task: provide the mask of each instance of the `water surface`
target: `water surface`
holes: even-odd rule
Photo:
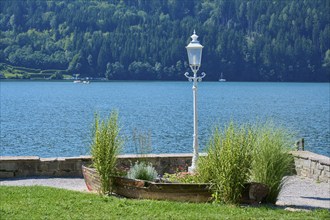
[[[190,82],[94,82],[88,85],[65,82],[18,82],[0,81],[1,95],[1,132],[0,155],[34,155],[42,157],[76,156],[89,154],[88,148],[91,138],[91,129],[95,112],[99,112],[102,117],[107,116],[113,108],[118,110],[121,126],[121,134],[127,139],[122,153],[136,153],[136,147],[132,139],[133,129],[144,132],[151,131],[152,153],[175,153],[192,152],[193,117],[192,106],[192,86]],[[287,128],[295,132],[295,138],[305,137],[306,150],[329,156],[330,131],[329,127],[330,121],[330,83],[274,83],[200,82],[198,86],[198,94],[199,136],[200,148],[203,150],[209,138],[213,126],[217,125],[222,126],[227,125],[230,120],[240,123],[271,120],[276,124]]]

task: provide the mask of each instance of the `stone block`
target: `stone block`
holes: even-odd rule
[[[300,175],[301,173],[301,177],[302,176],[308,177],[310,172],[310,170],[304,169],[302,169]]]
[[[328,166],[330,166],[330,158],[324,158],[319,160],[320,164]]]
[[[37,171],[25,170],[19,170],[15,173],[15,177],[23,177],[36,176]]]
[[[67,159],[64,157],[59,157],[55,160],[60,161],[65,161]]]
[[[91,161],[92,157],[88,155],[81,155],[80,157],[79,155],[80,160],[85,161]]]
[[[308,159],[309,155],[309,152],[307,151],[291,151],[290,153],[295,157],[306,159]]]
[[[324,168],[324,166],[320,164],[319,163],[317,168],[320,170],[323,170]]]
[[[326,178],[330,178],[330,172],[328,171],[324,171],[324,175]]]
[[[0,178],[11,178],[15,177],[15,173],[13,172],[0,171]]]
[[[311,161],[309,160],[303,160],[302,163],[301,163],[304,168],[310,168],[311,166]]]
[[[83,162],[81,160],[77,160],[75,163],[75,165],[74,170],[77,171],[81,171],[81,166],[82,168]]]
[[[59,163],[59,170],[62,171],[70,172],[75,170],[75,162],[61,161]]]
[[[325,183],[329,182],[329,178],[328,178],[324,176],[320,176],[319,179],[320,182],[327,182]]]
[[[46,162],[43,162],[39,164],[37,168],[38,173],[44,171],[48,171],[49,170]]]
[[[81,160],[81,157],[66,157],[65,159],[66,161],[75,162]]]
[[[22,173],[30,173],[28,174],[33,175],[38,169],[39,161],[37,162],[29,161],[25,161],[23,162],[18,164],[18,172],[22,171]]]
[[[78,177],[79,175],[78,173],[78,175],[74,172],[67,171],[61,170],[57,171],[54,175],[54,176],[59,177]]]
[[[40,170],[42,171],[38,171],[36,174],[36,176],[49,177],[54,177],[54,174],[57,172],[53,171],[49,171],[45,170],[47,171]]]
[[[302,168],[296,168],[296,175],[301,176],[302,176]]]
[[[312,156],[308,159],[311,161],[315,162],[319,162],[320,158],[316,156]]]
[[[59,169],[59,161],[55,160],[53,161],[46,162],[47,170],[51,171],[55,171]]]
[[[0,156],[0,161],[11,161],[15,162],[22,161],[36,161],[40,160],[40,158],[36,156],[13,156],[15,157],[11,156]]]
[[[57,161],[57,158],[53,157],[55,158],[40,158],[40,161],[43,162],[53,162]]]
[[[296,164],[295,167],[296,169],[300,169],[304,167],[300,164]]]
[[[324,166],[324,170],[328,171],[329,173],[330,171],[330,166],[326,165]]]
[[[312,173],[314,177],[315,176],[320,176],[321,174],[321,170],[317,169],[314,169]]]
[[[18,169],[17,162],[13,161],[2,161],[4,162],[0,162],[0,170],[3,171],[14,171]]]
[[[315,161],[311,161],[310,163],[310,167],[312,170],[317,169],[317,162]]]

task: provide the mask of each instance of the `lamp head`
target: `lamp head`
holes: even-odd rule
[[[201,65],[201,61],[202,53],[203,46],[201,45],[197,39],[198,37],[196,34],[195,29],[194,32],[192,36],[191,35],[192,40],[191,41],[186,47],[188,55],[189,63],[190,67],[194,70],[198,70]]]

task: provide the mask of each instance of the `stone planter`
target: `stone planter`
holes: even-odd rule
[[[125,178],[126,177],[113,177],[113,193],[130,198],[142,199],[165,200],[188,202],[208,202],[212,200],[212,193],[210,189],[210,184],[202,183],[198,184],[176,183],[158,183],[149,181]],[[269,191],[268,187],[263,184],[257,183],[248,183],[244,185],[245,186],[241,200],[241,203],[254,204],[258,204],[267,196]],[[101,187],[100,178],[96,170],[95,169],[82,166],[82,170],[86,185],[89,191],[99,192]]]

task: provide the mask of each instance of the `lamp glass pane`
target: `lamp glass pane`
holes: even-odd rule
[[[188,58],[189,60],[189,64],[195,66],[200,66],[201,64],[202,48],[187,48]]]

